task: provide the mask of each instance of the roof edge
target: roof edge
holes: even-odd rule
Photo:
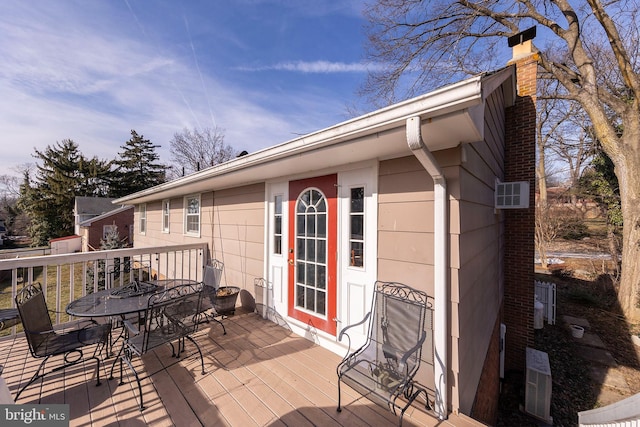
[[[423,119],[433,118],[453,112],[471,108],[483,103],[483,81],[492,75],[483,73],[450,85],[445,86],[425,94],[366,114],[311,133],[202,170],[186,176],[114,200],[113,204],[135,204],[140,199],[225,174],[241,170],[272,161],[294,156],[315,149],[328,147],[337,143],[364,135],[383,131],[391,128],[404,126],[406,119],[410,117],[419,116]]]

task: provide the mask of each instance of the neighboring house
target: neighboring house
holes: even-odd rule
[[[103,214],[91,218],[84,221],[79,224],[79,234],[82,238],[82,251],[85,252],[100,249],[100,242],[116,227],[120,241],[125,242],[126,246],[132,246],[133,238],[133,232],[134,210],[133,206],[121,206]]]
[[[434,324],[429,333],[418,378],[435,396],[437,414],[444,419],[450,411],[466,414],[489,423],[495,421],[499,392],[501,323],[506,325],[505,370],[524,370],[525,347],[533,344],[533,193],[527,193],[530,208],[495,210],[496,181],[526,181],[534,189],[536,56],[530,52],[530,41],[515,48],[513,65],[492,73],[482,74],[374,112],[116,200],[120,204],[135,205],[136,248],[205,241],[210,246],[210,257],[224,261],[223,283],[243,288],[242,304],[255,305],[266,316],[286,321],[291,330],[343,355],[346,344],[336,340],[341,329],[360,320],[369,309],[375,280],[396,281],[424,290],[434,298]],[[267,291],[254,285],[254,279],[264,277]]]
[[[92,197],[76,197],[74,205],[74,232],[76,235],[80,235],[80,224],[90,219],[116,209],[119,206],[114,206],[113,202],[114,198]]]
[[[74,212],[75,222],[74,228],[75,234],[83,237],[82,248],[83,252],[99,249],[100,241],[110,230],[114,226],[116,226],[121,239],[125,239],[131,246],[133,241],[133,211],[130,206],[114,205],[114,198],[89,197],[76,197],[75,200]]]
[[[0,220],[0,246],[4,245],[4,240],[6,239],[7,231],[4,220]]]

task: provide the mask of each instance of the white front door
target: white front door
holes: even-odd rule
[[[265,275],[266,279],[262,286],[262,301],[257,301],[263,305],[262,316],[278,323],[287,316],[287,258],[288,224],[287,202],[288,198],[288,182],[268,184],[267,197],[267,219],[268,229],[266,235],[267,243],[266,247],[267,253],[265,258],[267,262]]]
[[[377,274],[377,167],[366,168],[343,172],[338,175],[339,185],[340,216],[339,223],[339,263],[340,267],[338,323],[338,332],[349,325],[359,322],[371,308],[374,286]],[[366,324],[349,331],[352,347],[358,348],[366,338]]]
[[[337,180],[322,184],[313,179],[293,181],[296,194],[290,193],[290,183],[286,181],[267,184],[267,216],[265,285],[264,294],[258,302],[264,304],[264,316],[278,322],[288,318],[296,318],[306,324],[310,321],[316,327],[337,338],[341,330],[348,325],[359,322],[370,309],[377,272],[377,166],[373,164],[369,167],[336,173]],[[316,282],[311,290],[306,272],[303,280],[300,268],[302,264],[306,267],[314,266],[314,272],[324,263],[322,258],[317,258],[318,252],[314,251],[314,260],[309,260],[306,254],[306,245],[311,242],[324,239],[315,232],[312,239],[306,231],[298,237],[295,219],[297,210],[296,203],[315,191],[329,199],[338,199],[334,207],[337,211],[335,231],[331,232],[327,221],[327,238],[326,261],[331,260],[335,267],[330,266],[327,261],[327,299],[326,314],[316,307],[307,307],[310,299],[296,301],[297,289],[303,288],[317,297],[323,292]],[[352,345],[364,342],[367,326],[362,326],[355,331],[351,330]],[[304,216],[323,215],[316,204],[305,202]],[[305,256],[301,259],[302,239],[305,245]],[[330,188],[337,188],[337,194],[332,197]],[[334,235],[336,240],[329,245]],[[317,241],[314,248],[318,248]]]

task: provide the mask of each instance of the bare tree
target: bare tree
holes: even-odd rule
[[[17,198],[20,194],[20,187],[22,176],[25,172],[30,172],[35,169],[35,165],[32,163],[25,163],[11,168],[12,174],[4,174],[0,175],[0,197],[7,198]]]
[[[363,89],[378,100],[388,101],[403,97],[468,74],[498,68],[501,49],[506,49],[506,38],[534,24],[540,27],[539,64],[543,71],[541,78],[555,80],[562,89],[556,96],[579,103],[593,124],[594,135],[613,162],[620,185],[622,211],[624,219],[622,269],[619,298],[624,313],[631,318],[640,319],[640,265],[637,261],[640,249],[640,127],[640,77],[639,73],[640,47],[640,6],[637,0],[626,0],[604,3],[600,0],[588,0],[584,2],[524,0],[466,0],[430,2],[411,0],[378,0],[367,11],[370,24],[368,29],[371,59],[387,65],[387,70],[372,72]]]
[[[0,194],[4,197],[17,197],[19,194],[19,186],[20,182],[19,177],[12,175],[0,175]]]
[[[208,128],[201,130],[194,129],[193,131],[185,128],[181,133],[175,133],[173,138],[170,142],[170,154],[175,167],[183,171],[187,174],[227,161],[234,157],[234,150],[231,146],[224,143],[224,130],[220,128],[216,127],[212,129]]]
[[[31,163],[25,163],[13,168],[14,175],[8,174],[0,175],[0,219],[4,220],[9,235],[23,235],[27,234],[27,230],[30,223],[30,218],[18,207],[18,200],[20,196],[20,189],[22,181],[20,175],[35,169],[35,165]]]
[[[536,133],[537,153],[536,176],[539,193],[538,203],[547,203],[547,187],[555,169],[560,169],[559,174],[566,185],[573,204],[577,202],[576,189],[581,174],[594,152],[594,146],[596,141],[593,136],[593,127],[587,115],[578,103],[558,97],[552,97],[555,92],[548,87],[549,81],[543,81],[543,92],[548,95],[538,100],[537,107]]]
[[[562,227],[563,218],[552,211],[549,205],[545,202],[543,203],[539,202],[536,206],[535,225],[535,245],[542,267],[546,268],[549,264],[549,259],[547,253],[547,249],[550,243],[556,239]]]
[[[549,166],[547,156],[547,152],[554,140],[559,138],[563,124],[568,118],[569,113],[566,108],[560,108],[560,103],[564,107],[567,102],[556,98],[540,98],[538,102],[536,114],[536,152],[537,156],[536,171],[536,177],[539,194],[538,204],[547,204],[547,186],[549,178]],[[553,92],[551,87],[552,82],[542,82],[548,92]]]
[[[570,188],[575,188],[582,172],[589,159],[593,156],[596,141],[593,135],[593,128],[588,117],[582,108],[577,104],[573,102],[567,104],[565,101],[558,110],[564,119],[559,127],[560,132],[554,135],[548,146],[558,160],[567,165]]]

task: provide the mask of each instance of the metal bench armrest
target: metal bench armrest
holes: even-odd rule
[[[338,338],[338,341],[342,341],[344,335],[345,336],[346,335],[348,339],[348,348],[346,356],[345,354],[345,359],[349,356],[351,349],[351,338],[347,331],[352,328],[363,324],[368,321],[371,315],[371,312],[368,312],[362,320],[354,324],[349,325],[343,329],[341,331]]]

